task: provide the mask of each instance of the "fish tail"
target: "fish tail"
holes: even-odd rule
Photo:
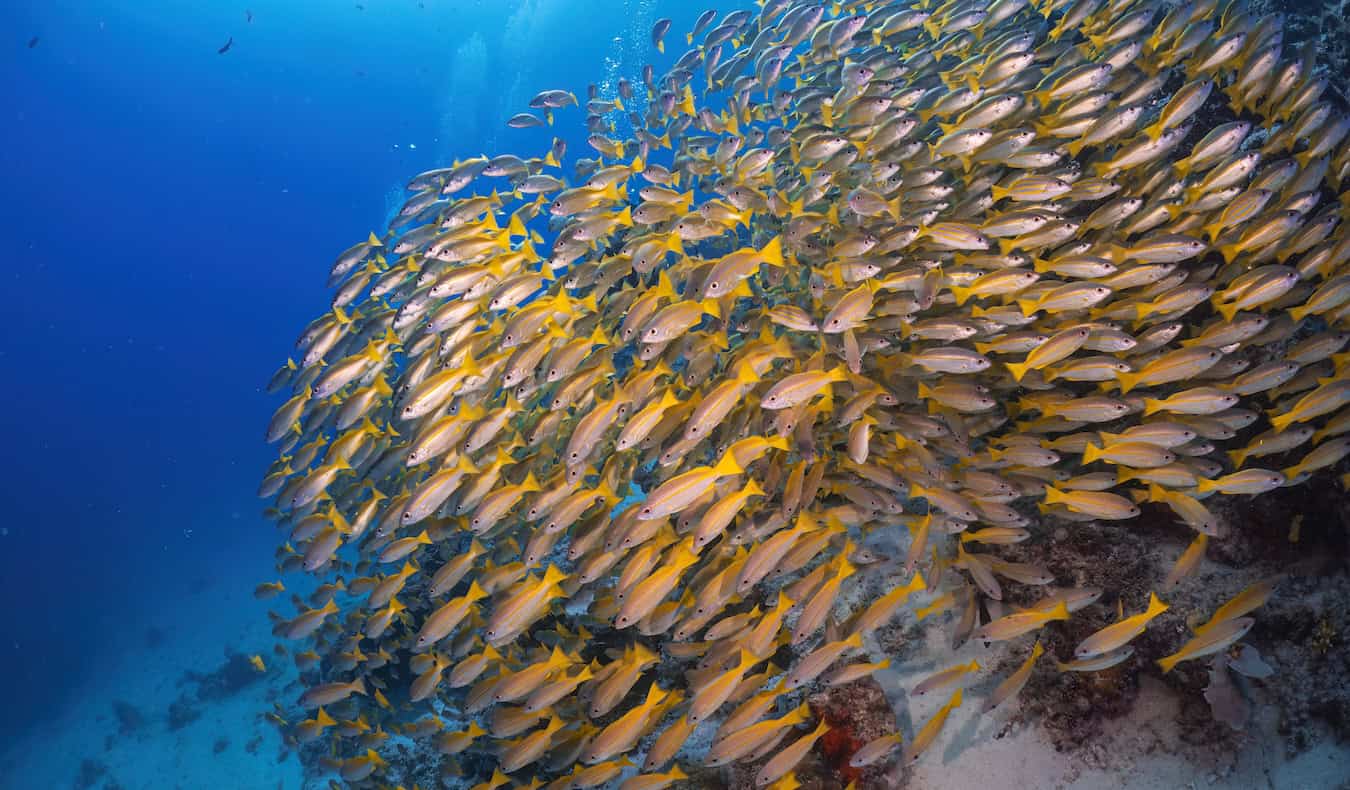
[[[1085,446],[1083,453],[1083,462],[1085,465],[1101,458],[1102,448],[1090,443]]]
[[[1214,305],[1215,310],[1221,314],[1225,320],[1231,322],[1239,309],[1238,303],[1234,302],[1229,304],[1225,304],[1217,300],[1217,296]]]
[[[1020,382],[1030,367],[1030,363],[1004,363],[1016,381]]]
[[[740,466],[732,455],[729,454],[721,459],[713,469],[714,475],[718,477],[724,477],[742,474],[744,470]]]
[[[781,236],[775,236],[758,251],[762,261],[781,268],[784,264]]]

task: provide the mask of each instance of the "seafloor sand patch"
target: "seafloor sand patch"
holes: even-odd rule
[[[164,606],[141,617],[128,616],[124,639],[89,654],[102,667],[87,687],[79,691],[80,702],[39,726],[28,737],[11,744],[0,758],[0,786],[17,790],[77,788],[155,790],[226,788],[277,790],[303,787],[300,764],[293,754],[282,751],[279,733],[261,718],[294,670],[288,662],[271,657],[272,638],[265,605],[251,599],[252,580],[232,580],[180,596],[164,595],[156,601]],[[239,671],[252,672],[245,656],[261,652],[269,665],[268,677],[250,677]]]

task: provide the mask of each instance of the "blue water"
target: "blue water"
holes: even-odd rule
[[[254,583],[269,577],[277,535],[253,494],[273,451],[262,440],[263,427],[278,401],[261,390],[303,326],[327,307],[324,279],[335,253],[383,226],[401,201],[402,185],[414,173],[479,153],[544,154],[552,134],[565,132],[570,158],[590,156],[579,111],[562,111],[556,129],[510,130],[503,123],[540,88],[568,88],[584,99],[586,84],[626,77],[640,86],[640,65],[655,56],[647,31],[660,15],[675,18],[663,64],[672,62],[701,7],[675,0],[364,0],[150,0],[32,0],[6,5],[0,48],[0,99],[5,330],[1,333],[0,489],[6,509],[0,528],[0,581],[3,585],[3,744],[37,733],[61,716],[106,717],[107,710],[83,710],[95,692],[131,682],[122,672],[182,673],[169,654],[176,638],[189,636],[255,652],[271,645],[239,644],[227,624],[266,618],[250,595]],[[172,618],[162,647],[146,636]]]

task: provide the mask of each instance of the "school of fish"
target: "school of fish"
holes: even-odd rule
[[[1195,536],[1157,592],[1054,662],[1061,671],[1094,671],[1120,663],[1224,528],[1207,498],[1257,495],[1331,472],[1350,451],[1350,232],[1350,119],[1308,50],[1289,52],[1279,15],[1254,15],[1241,0],[957,0],[905,3],[764,0],[756,10],[702,14],[677,57],[668,19],[651,30],[662,64],[608,98],[545,90],[509,126],[543,127],[584,112],[591,157],[568,161],[562,141],[533,156],[478,156],[416,176],[390,229],[342,252],[331,271],[332,309],[309,324],[268,390],[289,393],[266,430],[282,451],[260,488],[285,536],[277,567],[319,585],[274,622],[305,682],[300,722],[272,714],[292,745],[323,740],[334,786],[384,786],[392,738],[425,740],[455,761],[466,787],[661,789],[704,767],[756,762],[756,785],[795,788],[794,767],[831,728],[802,702],[804,689],[855,681],[890,664],[867,661],[871,634],[895,620],[956,612],[957,638],[1009,643],[1026,660],[982,702],[986,712],[1020,693],[1044,651],[1035,634],[1098,600],[1102,589],[1056,587],[1056,569],[1000,559],[1001,548],[1043,536],[1046,521],[1131,520],[1146,502],[1171,511]],[[849,764],[919,760],[982,667],[975,661],[941,670],[910,691],[949,700],[920,728],[865,744]],[[1234,645],[1276,586],[1271,579],[1225,603],[1174,656],[1151,656],[1163,670]],[[1039,592],[1030,608],[1001,606],[1008,584]],[[866,581],[887,592],[846,608]],[[287,590],[278,580],[259,585],[259,598]]]

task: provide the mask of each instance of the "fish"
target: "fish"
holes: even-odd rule
[[[234,42],[232,36],[226,39],[227,40],[222,46],[217,49],[217,53],[222,55],[229,51],[232,47]],[[30,48],[36,44],[36,38],[30,44]]]
[[[911,693],[916,696],[921,696],[936,690],[944,689],[954,684],[967,682],[968,677],[982,668],[977,661],[972,660],[969,664],[957,665],[948,669],[937,672],[916,684]]]
[[[1281,579],[1277,577],[1271,577],[1254,583],[1220,606],[1207,621],[1193,629],[1197,637],[1202,636],[1226,622],[1243,616],[1262,606],[1274,593]]]
[[[776,738],[790,727],[807,722],[811,717],[809,706],[802,704],[788,713],[774,719],[748,724],[718,737],[709,749],[704,763],[704,767],[714,767],[729,763],[755,751],[766,742],[776,743]]]
[[[1208,535],[1201,531],[1192,541],[1179,557],[1160,587],[1165,590],[1175,589],[1183,578],[1191,574],[1203,559],[1208,543]]]
[[[1045,652],[1039,640],[1034,645],[1026,660],[1011,674],[1000,683],[986,700],[982,710],[987,714],[1008,700],[1017,696],[1029,680],[1037,660]]]
[[[862,768],[875,763],[883,759],[901,743],[902,737],[900,733],[893,733],[875,738],[859,747],[850,757],[849,766],[853,768]]]
[[[1044,611],[1031,609],[1006,615],[990,622],[975,631],[973,636],[987,642],[1008,640],[1037,629],[1054,620],[1069,620],[1070,612],[1065,602],[1061,602],[1057,607]]]
[[[300,704],[308,708],[317,708],[345,700],[353,694],[366,694],[367,688],[363,677],[359,677],[354,680],[347,682],[333,682],[310,687],[301,695]]]
[[[651,773],[636,775],[625,779],[619,786],[620,790],[660,790],[674,783],[688,778],[688,774],[678,765],[674,765],[670,770],[663,773]]]
[[[902,759],[905,764],[913,764],[927,747],[933,743],[952,711],[961,705],[963,701],[963,690],[958,688],[944,705],[925,722],[905,748]]]
[[[1047,486],[1045,490],[1045,504],[1062,504],[1071,511],[1103,519],[1120,520],[1133,518],[1141,513],[1139,508],[1129,500],[1115,494],[1103,491],[1063,491],[1053,486]]]
[[[1115,666],[1127,660],[1135,654],[1135,648],[1129,644],[1113,650],[1093,657],[1066,662],[1055,661],[1056,667],[1060,672],[1095,672]]]
[[[793,768],[821,737],[831,730],[830,726],[822,719],[812,732],[799,738],[774,755],[756,774],[754,780],[757,787],[769,786],[784,776]]]
[[[1121,620],[1096,632],[1085,639],[1075,648],[1074,654],[1077,659],[1090,659],[1117,650],[1141,634],[1152,620],[1168,610],[1168,606],[1151,593],[1148,605],[1144,612]]]
[[[795,786],[798,760],[824,734],[790,733],[813,717],[778,700],[811,684],[841,684],[905,662],[900,656],[851,657],[869,633],[954,612],[954,640],[1009,641],[1082,611],[1106,590],[1047,588],[1069,570],[1019,554],[1062,527],[1088,534],[1163,506],[1196,532],[1157,590],[1185,584],[1222,528],[1219,502],[1304,484],[1350,455],[1345,148],[1350,122],[1329,100],[1313,56],[1283,56],[1283,20],[1210,3],[1179,9],[1094,1],[897,6],[766,1],[750,9],[701,13],[680,45],[666,18],[653,22],[642,81],[545,88],[503,122],[514,128],[561,127],[556,135],[488,156],[468,151],[411,177],[394,218],[336,254],[325,276],[330,297],[265,384],[278,403],[260,432],[276,451],[258,490],[282,536],[258,598],[306,590],[272,625],[300,670],[301,697],[342,711],[341,724],[322,709],[286,736],[321,743],[333,772],[367,784],[392,784],[387,733],[431,738],[444,754],[466,753],[464,784],[496,788],[526,770],[534,782],[658,787],[681,780],[700,722],[720,720],[705,761],[761,765],[765,786]],[[1136,638],[1166,607],[1152,595],[1148,609],[1088,637],[1061,671],[1098,671],[1154,649]],[[1221,644],[1275,589],[1258,587],[1223,605],[1178,656]],[[1043,651],[1040,643],[981,703],[990,711],[1023,690]],[[905,744],[905,762],[922,757],[961,698],[960,691]],[[962,685],[974,670],[968,660],[923,681],[923,691]],[[652,736],[642,773],[621,778],[624,753]],[[447,731],[435,710],[462,710],[472,718]],[[1242,116],[1223,122],[1204,110],[1224,103]],[[877,741],[876,760],[900,744]]]
[[[657,48],[658,52],[664,53],[665,49],[663,40],[665,35],[671,27],[672,20],[668,18],[660,18],[653,25],[650,34],[653,45]]]
[[[852,625],[854,629],[863,633],[877,629],[893,618],[898,612],[899,607],[903,605],[909,597],[926,589],[927,583],[921,573],[916,573],[907,584],[894,586],[885,594],[875,600],[857,616]]]
[[[1168,673],[1179,663],[1209,655],[1223,650],[1241,639],[1251,628],[1255,622],[1254,618],[1246,617],[1236,617],[1222,622],[1190,640],[1175,653],[1156,660],[1164,674]]]

